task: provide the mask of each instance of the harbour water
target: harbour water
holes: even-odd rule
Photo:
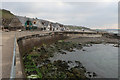
[[[53,60],[58,60],[71,61],[75,62],[73,61],[80,61],[87,70],[91,72],[95,72],[98,76],[96,77],[103,78],[117,78],[118,76],[118,47],[114,47],[113,45],[115,44],[95,44],[90,47],[83,47],[83,49],[79,50],[75,50],[75,52],[67,52],[67,54],[55,54],[53,58],[50,59]]]
[[[104,31],[106,31],[110,33],[120,34],[119,33],[120,29],[104,29]]]

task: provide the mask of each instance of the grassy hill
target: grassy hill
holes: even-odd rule
[[[0,18],[1,22],[0,20],[0,26],[2,23],[3,26],[7,28],[7,27],[11,27],[9,25],[13,17],[17,17],[9,11],[4,9],[0,9]],[[82,30],[80,29],[90,30],[90,28],[87,28],[82,26],[78,26],[68,25],[63,25],[69,29],[76,30]],[[44,21],[46,21],[45,19]],[[60,24],[59,22],[58,24]],[[51,21],[51,23],[52,23],[52,22]]]
[[[0,19],[2,20],[0,22],[2,22],[2,25],[4,25],[5,27],[8,27],[8,24],[10,23],[13,17],[15,16],[9,11],[4,9],[0,9]],[[1,23],[0,23],[1,24]]]
[[[67,25],[66,27],[70,28],[68,29],[77,30],[82,30],[80,29],[90,30],[90,28],[83,27],[81,26],[77,26]]]
[[[0,15],[2,15],[2,18],[6,19],[10,19],[14,17],[14,15],[9,11],[4,9],[0,9]]]

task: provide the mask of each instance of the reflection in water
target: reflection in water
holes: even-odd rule
[[[73,62],[77,60],[78,61],[79,61],[85,66],[88,71],[97,73],[98,77],[103,78],[117,78],[118,76],[118,47],[113,47],[113,44],[105,44],[107,45],[101,44],[94,44],[94,45],[90,47],[86,47],[82,48],[85,50],[77,50],[74,52],[67,52],[67,54],[54,54],[56,55],[52,58],[50,59],[53,60],[60,60],[58,59],[68,61],[73,61]]]

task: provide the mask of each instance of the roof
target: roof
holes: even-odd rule
[[[12,18],[12,19],[9,25],[11,27],[22,27],[22,23],[20,21],[17,17],[16,17]]]
[[[41,22],[40,20],[36,20],[36,24],[38,28],[43,28],[44,27]]]
[[[17,17],[23,25],[24,25],[27,20],[31,21],[31,22],[36,19],[32,18],[25,17],[19,16],[17,16]]]
[[[27,18],[25,17],[17,16],[17,17],[23,25],[24,23],[25,25],[25,23],[27,20]]]

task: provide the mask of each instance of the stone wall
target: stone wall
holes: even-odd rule
[[[21,76],[22,74],[24,78],[25,76],[24,69],[22,57],[25,53],[29,52],[32,48],[43,45],[44,44],[50,44],[58,40],[62,40],[66,38],[67,38],[67,36],[61,35],[53,35],[55,34],[50,35],[46,34],[48,35],[44,34],[46,35],[35,34],[37,35],[31,35],[19,38],[18,38],[17,42],[19,47],[19,58],[20,56],[19,61],[16,62],[20,62],[20,63],[16,65],[21,65],[21,70],[22,68],[21,74],[22,72]]]
[[[73,33],[73,32],[68,32],[67,34],[66,32],[53,32],[51,33],[51,32],[50,33],[46,33],[46,34],[33,34],[33,35],[22,36],[18,38],[17,41],[18,44],[17,45],[18,45],[18,50],[19,50],[19,53],[17,55],[19,55],[17,56],[18,59],[16,59],[17,61],[15,61],[20,63],[17,63],[18,68],[21,66],[21,72],[19,68],[19,71],[17,71],[18,69],[16,71],[17,71],[17,75],[21,76],[22,75],[24,77],[25,73],[24,72],[23,60],[22,60],[22,57],[24,54],[30,51],[33,48],[38,46],[41,46],[42,44],[50,44],[58,40],[62,40],[67,38],[75,38],[75,37],[101,37],[102,36],[102,34],[96,34],[96,33],[94,33],[92,34],[92,33],[89,34],[87,33],[87,34],[86,33]],[[20,78],[20,77],[16,76],[17,78]],[[18,74],[21,73],[21,75]]]

